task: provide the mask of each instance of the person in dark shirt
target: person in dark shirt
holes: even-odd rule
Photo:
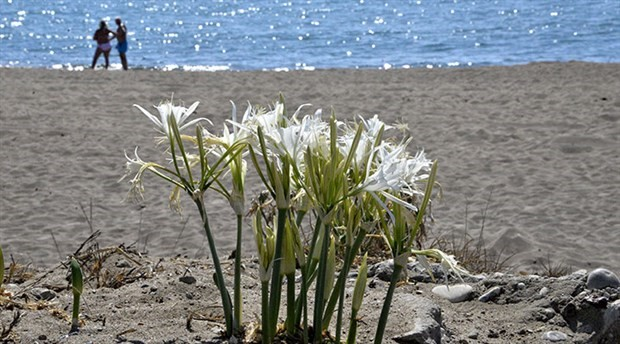
[[[91,68],[94,69],[96,65],[98,59],[101,54],[103,54],[105,59],[105,68],[108,69],[109,65],[109,56],[111,48],[110,40],[114,38],[116,34],[108,29],[106,22],[103,19],[100,23],[99,28],[95,33],[93,37],[93,40],[97,41],[97,46],[93,60]],[[109,36],[112,35],[112,37]]]

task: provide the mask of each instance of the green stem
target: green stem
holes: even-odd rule
[[[301,292],[300,297],[302,301],[303,323],[303,343],[306,344],[309,342],[308,318],[307,296],[307,288],[306,277],[302,271],[302,279]]]
[[[389,287],[383,305],[378,324],[374,342],[376,344],[381,344],[383,338],[392,301],[395,288],[400,278],[401,273],[404,267],[397,264],[395,264]]]
[[[72,321],[72,325],[70,330],[71,334],[79,331],[79,320],[80,300],[80,295],[75,293],[74,294],[73,306]]]
[[[344,287],[340,289],[339,306],[336,323],[336,343],[340,343],[341,334],[342,326],[342,315],[344,307],[345,288]]]
[[[349,331],[346,344],[355,344],[356,342],[356,337],[358,324],[357,315],[358,312],[356,310],[352,310],[350,320],[350,324]]]
[[[273,337],[268,336],[269,322],[269,283],[270,282],[266,281],[261,283],[261,301],[262,317],[261,321],[262,331],[262,344],[272,344]]]
[[[329,248],[329,226],[323,225],[321,230],[324,230],[324,236],[322,244],[318,270],[317,283],[315,293],[315,304],[313,324],[314,326],[314,343],[320,343],[322,339],[322,323],[324,307],[324,299],[325,295],[324,293],[326,276],[328,252]]]
[[[337,301],[339,300],[339,316],[342,311],[342,299],[344,292],[347,277],[351,269],[355,256],[359,249],[367,233],[365,229],[360,229],[360,231],[355,238],[352,246],[347,247],[345,256],[344,263],[338,277],[335,288],[330,296],[324,315],[323,322],[323,329],[327,329],[331,320]]]
[[[282,277],[280,273],[281,269],[282,253],[283,239],[288,209],[278,209],[278,219],[275,249],[271,282],[269,310],[271,311],[269,325],[269,330],[268,334],[271,338],[275,337],[280,306],[282,283]]]
[[[242,215],[237,215],[237,229],[236,246],[235,257],[234,280],[234,329],[235,333],[239,333],[241,331],[242,319],[242,305],[241,282],[241,268],[242,236]]]
[[[222,301],[223,308],[226,327],[226,334],[229,338],[233,333],[233,325],[232,306],[229,294],[226,288],[221,267],[221,266],[217,252],[215,242],[210,227],[207,214],[205,209],[202,197],[200,199],[196,199],[195,202],[197,204],[203,223],[204,228],[207,238],[212,257],[215,270],[215,277]]]
[[[295,334],[295,322],[296,318],[295,305],[295,273],[287,274],[287,309],[286,328],[287,334],[291,336]]]

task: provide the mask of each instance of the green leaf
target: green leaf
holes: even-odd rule
[[[72,258],[70,263],[71,269],[72,285],[72,289],[74,296],[78,296],[82,294],[83,290],[83,278],[81,269],[79,263],[73,258]]]

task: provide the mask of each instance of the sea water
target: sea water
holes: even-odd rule
[[[202,70],[283,70],[329,68],[394,68],[509,65],[540,61],[567,61],[620,62],[620,0],[561,0],[551,1],[523,0],[489,1],[397,0],[389,1],[359,0],[306,0],[302,1],[272,0],[237,1],[159,0],[112,1],[92,0],[62,0],[58,1],[2,0],[0,4],[0,66],[15,67],[82,69],[90,66],[96,45],[92,37],[101,20],[107,21],[111,30],[115,30],[114,18],[120,16],[127,25],[129,45],[128,58],[131,68]],[[113,48],[111,59],[114,68],[119,68],[118,53]]]

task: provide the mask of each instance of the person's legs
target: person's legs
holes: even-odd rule
[[[121,60],[122,66],[124,70],[128,70],[128,66],[126,57],[125,53],[119,53],[120,58]]]
[[[97,48],[94,56],[92,64],[91,69],[94,69],[96,65],[98,59],[102,52],[101,50]]]
[[[105,63],[105,68],[108,69],[109,65],[109,56],[110,52],[109,50],[105,52],[104,51]]]

